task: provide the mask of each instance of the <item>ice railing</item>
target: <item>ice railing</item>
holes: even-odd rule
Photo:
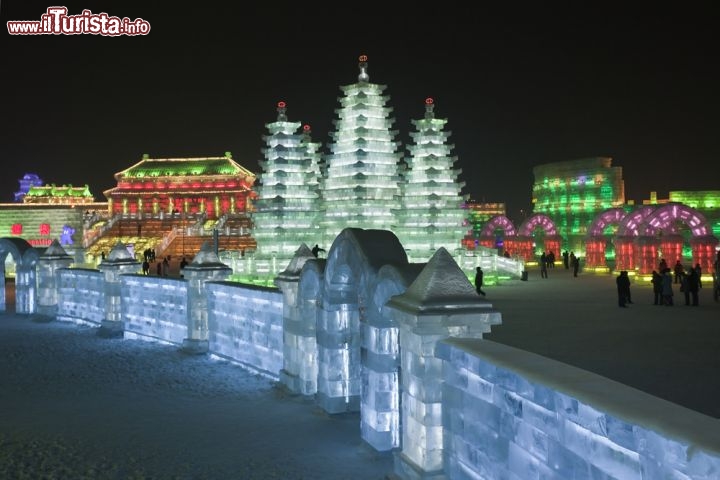
[[[474,275],[476,267],[481,267],[486,273],[496,273],[502,275],[508,275],[515,278],[522,278],[522,273],[525,269],[525,265],[522,260],[515,258],[509,258],[498,255],[496,251],[485,247],[480,246],[473,250],[459,249],[454,258],[463,271],[467,272]]]
[[[107,233],[121,216],[116,215],[111,217],[107,219],[106,223],[101,227],[97,229],[85,230],[83,237],[83,247],[88,248]],[[100,219],[101,217],[97,218]]]
[[[529,478],[566,479],[614,478],[632,480],[669,478],[698,479],[716,478],[720,467],[720,420],[693,411],[592,373],[528,352],[486,340],[450,339],[439,344],[434,354],[443,360],[442,415],[444,431],[444,471],[447,478]]]

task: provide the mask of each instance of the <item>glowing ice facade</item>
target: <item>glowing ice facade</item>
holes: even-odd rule
[[[598,213],[607,209],[621,206],[625,203],[624,186],[621,167],[612,167],[612,159],[605,157],[590,158],[545,164],[537,166],[533,169],[534,179],[532,199],[534,213],[542,213],[550,217],[558,227],[558,234],[568,243],[565,247],[577,253],[581,251],[582,241],[587,232],[587,228]]]
[[[386,106],[390,96],[383,95],[386,86],[368,82],[366,57],[361,57],[359,66],[361,71],[357,83],[341,87],[343,95],[340,99],[340,108],[336,110],[338,117],[334,122],[336,129],[331,135],[330,153],[326,158],[326,172],[322,186],[324,215],[320,225],[325,229],[325,248],[330,245],[343,228],[350,227],[373,229],[391,229],[395,222],[394,213],[400,206],[400,196],[398,163],[401,155],[398,151],[397,132],[390,129],[395,120],[389,116],[393,109]]]
[[[496,248],[496,242],[494,238],[490,243],[486,238],[481,238],[483,229],[488,221],[494,217],[506,215],[506,207],[504,203],[479,203],[472,201],[468,201],[464,207],[467,211],[467,223],[469,230],[463,240],[463,246],[468,249],[473,249],[477,245],[482,245],[491,248]]]
[[[322,242],[322,235],[318,224],[320,212],[319,194],[320,160],[319,145],[310,139],[310,127],[306,125],[301,133],[297,133],[301,123],[287,121],[285,102],[279,102],[277,121],[265,125],[270,133],[263,138],[267,146],[263,149],[264,159],[260,163],[263,172],[260,176],[260,185],[256,186],[257,198],[255,202],[255,211],[252,216],[254,223],[253,235],[258,244],[254,257],[254,270],[257,275],[274,277],[288,265],[298,247],[303,243],[310,245]]]
[[[461,209],[465,199],[460,192],[465,183],[457,181],[462,170],[452,168],[458,158],[451,156],[452,145],[447,142],[452,132],[444,131],[447,119],[435,118],[433,99],[427,98],[425,118],[411,121],[417,131],[410,133],[414,143],[408,147],[410,155],[407,159],[407,169],[403,172],[402,191],[402,208],[396,212],[397,226],[393,229],[408,253],[411,262],[426,262],[438,248],[442,247],[451,252],[455,252],[461,248],[461,242],[468,229],[465,225],[466,210]]]

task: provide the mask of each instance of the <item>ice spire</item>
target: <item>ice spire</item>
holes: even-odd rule
[[[425,119],[434,119],[434,102],[433,98],[429,97],[425,100],[425,106],[426,110],[425,115]]]
[[[277,105],[277,110],[278,114],[277,118],[277,122],[285,122],[287,121],[286,110],[286,103],[283,101],[279,101]]]
[[[369,76],[367,72],[368,65],[367,64],[368,57],[365,55],[359,55],[359,65],[360,73],[358,77],[358,82],[369,82]]]

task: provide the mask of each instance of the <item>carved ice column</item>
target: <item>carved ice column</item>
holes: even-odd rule
[[[208,309],[207,294],[205,283],[209,281],[224,281],[233,271],[228,265],[221,263],[211,242],[206,241],[203,245],[191,264],[184,268],[184,277],[188,282],[188,338],[183,340],[182,350],[188,353],[199,354],[207,353],[209,348],[208,335]]]
[[[57,279],[57,271],[62,268],[68,268],[73,262],[73,258],[67,254],[56,238],[52,243],[40,257],[37,262],[37,282],[38,286],[37,305],[37,311],[38,315],[37,319],[47,321],[53,320],[57,312],[58,302]]]
[[[135,260],[124,244],[118,242],[113,248],[107,257],[99,264],[98,268],[104,275],[105,314],[98,332],[99,336],[110,337],[122,337],[124,330],[124,322],[122,318],[121,305],[121,280],[120,275],[125,274],[138,273],[140,268],[140,263]]]
[[[404,294],[392,297],[386,305],[399,327],[401,365],[402,399],[401,407],[402,431],[402,450],[395,455],[395,472],[401,479],[444,479],[442,405],[442,360],[435,357],[435,348],[438,342],[449,337],[482,338],[483,333],[489,332],[492,325],[501,324],[501,315],[477,294],[474,288],[446,250],[440,248]]]
[[[317,375],[316,318],[314,311],[311,318],[303,318],[298,294],[300,275],[303,267],[308,260],[315,258],[308,246],[303,243],[285,270],[279,274],[274,283],[280,288],[283,294],[283,368],[280,373],[280,382],[288,388],[291,392],[306,395],[314,394],[316,389]],[[304,372],[312,370],[311,362],[315,364],[313,378],[304,378]],[[309,343],[315,347],[314,352],[307,352]]]

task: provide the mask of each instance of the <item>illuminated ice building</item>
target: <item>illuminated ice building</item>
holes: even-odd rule
[[[151,158],[146,153],[141,161],[121,172],[115,174],[117,186],[104,192],[108,199],[110,214],[141,214],[151,216],[161,213],[175,213],[204,214],[211,218],[217,218],[224,214],[245,212],[255,179],[255,175],[235,162],[228,151],[224,156],[219,157],[185,158]]]
[[[400,208],[400,189],[399,162],[401,155],[398,151],[397,131],[391,130],[394,120],[390,115],[393,109],[387,106],[389,96],[383,94],[387,86],[369,82],[367,57],[361,55],[359,64],[360,72],[357,83],[341,87],[343,95],[340,99],[340,108],[336,110],[338,117],[334,122],[336,129],[331,135],[332,141],[329,146],[330,153],[325,160],[326,174],[322,182],[323,214],[321,225],[325,230],[325,239],[320,246],[327,249],[342,229],[348,227],[355,227],[367,229],[392,229],[395,223],[394,212]]]
[[[309,125],[304,125],[302,133],[298,133],[301,123],[287,120],[285,102],[278,102],[277,121],[265,125],[270,133],[263,138],[267,146],[263,149],[264,159],[259,162],[263,172],[259,177],[259,183],[255,188],[257,195],[254,205],[255,209],[252,218],[254,224],[253,235],[257,243],[257,249],[253,257],[254,273],[261,275],[276,275],[288,265],[300,245],[304,243],[310,247],[324,240],[318,223],[320,212],[319,195],[320,161],[319,144],[311,141]]]
[[[426,113],[423,119],[411,120],[416,129],[411,135],[414,144],[407,147],[411,155],[407,159],[407,169],[403,173],[401,209],[397,211],[397,226],[393,230],[400,240],[411,262],[426,262],[438,248],[443,247],[450,252],[454,252],[461,248],[461,240],[468,229],[465,225],[466,210],[461,209],[465,199],[460,193],[464,184],[458,181],[461,169],[452,169],[458,157],[451,156],[452,145],[447,144],[451,132],[443,131],[448,119],[435,119],[433,99],[428,97],[425,102]]]
[[[576,252],[581,252],[584,237],[586,236],[588,227],[599,213],[610,208],[619,207],[625,205],[624,184],[622,176],[622,167],[613,167],[611,157],[594,157],[583,159],[545,164],[537,166],[533,169],[534,181],[532,199],[534,213],[545,214],[554,222],[563,241],[561,248]]]

